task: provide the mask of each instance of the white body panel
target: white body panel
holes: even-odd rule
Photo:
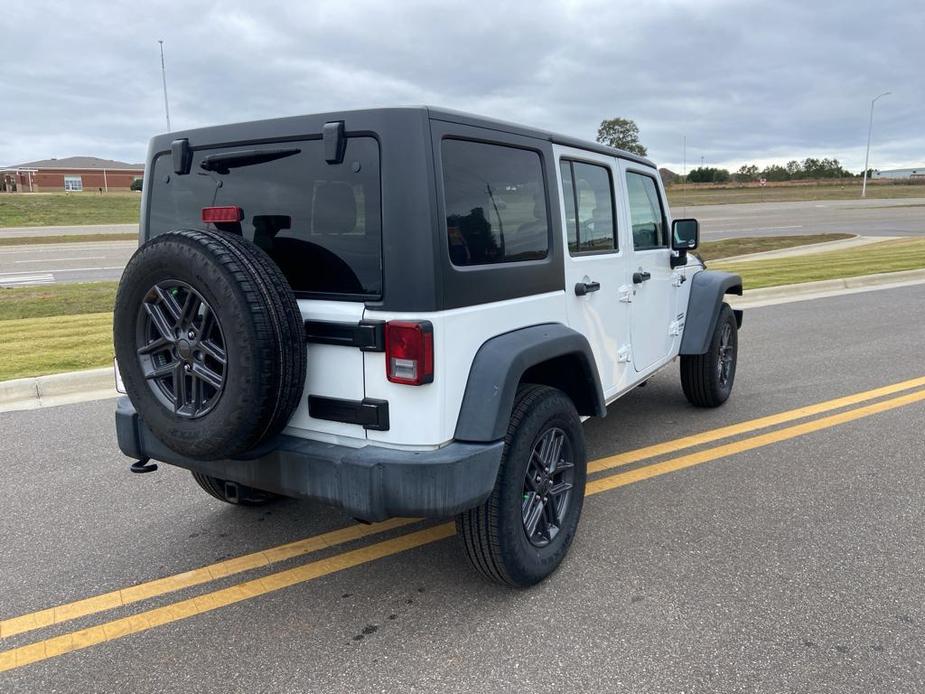
[[[285,431],[289,434],[357,447],[370,443],[393,448],[424,449],[442,446],[452,441],[472,362],[480,347],[491,338],[524,327],[545,323],[564,323],[584,335],[590,343],[608,405],[677,357],[690,287],[689,279],[700,265],[670,269],[668,248],[635,252],[626,189],[625,171],[637,170],[655,178],[669,229],[670,215],[657,170],[609,156],[556,145],[556,160],[563,156],[609,167],[613,179],[619,249],[616,253],[570,256],[567,237],[563,238],[565,261],[565,290],[433,313],[400,313],[366,310],[362,303],[299,300],[304,319],[355,323],[361,320],[424,320],[432,322],[434,339],[434,381],[428,385],[410,386],[387,381],[384,352],[364,352],[354,347],[312,344],[308,347],[308,372],[304,398]],[[390,426],[387,431],[364,430],[362,426],[309,418],[307,400],[309,394],[350,400],[379,399],[388,401]],[[601,290],[579,297],[573,292],[576,282],[600,281]],[[649,271],[653,278],[639,286],[632,283],[633,271]],[[561,216],[565,232],[565,210],[550,211]],[[548,181],[559,188],[561,197],[561,179]]]
[[[621,224],[628,237],[630,284],[634,272],[649,272],[650,280],[634,285],[630,317],[633,363],[637,372],[645,372],[675,355],[679,345],[679,336],[669,334],[671,323],[677,319],[678,300],[683,286],[675,286],[674,278],[675,272],[670,266],[670,259],[675,253],[668,248],[635,251],[632,242],[632,225],[628,202],[624,196]],[[654,169],[620,159],[621,179],[625,190],[626,172],[636,172],[649,176],[656,182],[668,230],[671,224],[670,213],[658,173]],[[686,307],[686,289],[684,307]]]
[[[386,377],[384,353],[366,353],[365,367],[366,397],[389,401],[390,427],[388,431],[366,431],[368,441],[386,444],[437,445],[449,442],[453,437],[472,362],[479,348],[490,338],[519,328],[542,323],[566,323],[565,301],[562,291],[434,313],[397,314],[369,311],[364,315],[367,320],[429,320],[434,326],[434,382],[420,386],[408,386],[389,382]]]
[[[285,433],[308,438],[326,438],[314,434],[365,439],[366,431],[359,425],[317,419],[309,417],[308,394],[344,399],[362,400],[364,396],[364,353],[357,348],[320,344],[309,344],[307,351],[308,364],[305,387],[302,400],[289,422]],[[362,319],[365,306],[360,302],[309,300],[298,300],[303,319],[350,323],[356,323]]]

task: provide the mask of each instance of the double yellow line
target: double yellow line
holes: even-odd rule
[[[814,432],[925,400],[925,389],[866,405],[853,407],[925,385],[922,377],[701,433],[591,461],[587,467],[590,475],[698,446],[838,410],[842,412],[624,471],[588,480],[587,496]],[[184,619],[453,536],[453,523],[443,523],[321,559],[150,610],[0,652],[0,672],[9,670]],[[371,525],[355,525],[167,577],[0,621],[0,639],[63,623],[274,564],[406,526],[417,521],[413,519],[395,519]]]

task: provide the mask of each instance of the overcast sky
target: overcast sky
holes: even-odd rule
[[[681,171],[683,136],[687,138],[687,169],[701,162],[735,168],[750,161],[762,164],[812,156],[834,156],[851,170],[862,170],[871,97],[892,90],[876,107],[871,167],[884,168],[925,164],[925,8],[922,0],[861,2],[811,0],[760,2],[653,0],[582,2],[460,2],[316,0],[289,3],[176,0],[160,2],[6,2],[0,12],[0,108],[0,164],[74,155],[92,155],[135,162],[143,160],[149,136],[166,130],[157,39],[165,41],[171,119],[174,129],[337,109],[424,103],[470,111],[593,139],[600,120],[617,115],[635,119],[650,156],[660,164]]]

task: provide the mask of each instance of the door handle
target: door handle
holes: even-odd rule
[[[641,271],[637,272],[634,272],[632,278],[634,284],[640,284],[651,279],[651,273],[646,271]]]
[[[575,285],[574,291],[577,296],[583,296],[589,293],[598,291],[600,288],[600,283],[595,281],[589,282],[580,282]]]

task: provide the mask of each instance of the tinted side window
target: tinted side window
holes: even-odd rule
[[[630,215],[632,224],[634,248],[640,250],[669,247],[665,226],[665,221],[655,181],[650,176],[631,172],[626,173]]]
[[[568,229],[568,245],[571,254],[590,252],[612,251],[617,249],[614,201],[612,193],[612,183],[609,168],[582,162],[572,162],[564,160],[560,163],[563,183],[563,191]]]
[[[545,188],[540,157],[536,152],[518,148],[451,139],[442,142],[442,151],[449,254],[454,265],[461,266],[544,259],[548,251],[549,227]]]

